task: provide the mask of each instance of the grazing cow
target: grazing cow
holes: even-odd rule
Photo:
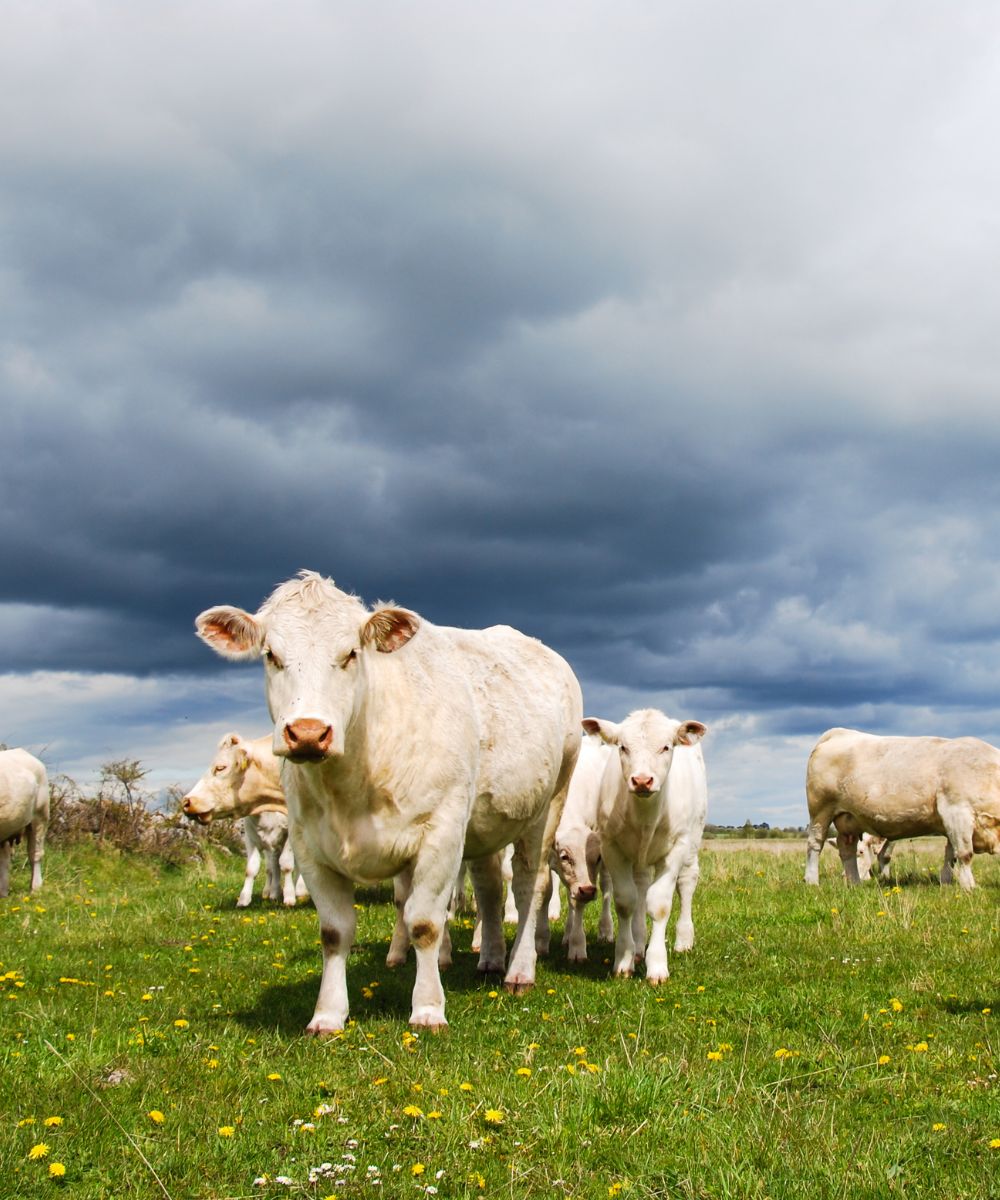
[[[570,963],[587,961],[586,937],[583,922],[584,907],[596,896],[599,883],[602,891],[602,910],[599,926],[599,936],[602,941],[613,941],[610,877],[602,861],[600,835],[598,831],[601,783],[607,761],[613,751],[597,737],[584,736],[579,756],[569,787],[565,808],[556,833],[553,856],[558,871],[568,891],[569,901],[563,941]]]
[[[205,826],[215,819],[243,818],[243,831],[247,860],[244,884],[237,901],[237,908],[251,904],[254,883],[263,856],[265,864],[264,900],[282,900],[286,906],[295,906],[297,899],[309,895],[300,875],[296,882],[294,856],[288,830],[288,812],[280,780],[280,762],[272,753],[270,736],[248,741],[235,732],[222,737],[210,768],[181,801],[182,810],[187,817]]]
[[[864,832],[858,842],[858,860],[859,878],[863,881],[871,878],[871,872],[877,861],[878,867],[878,877],[885,882],[891,878],[889,869],[894,843],[891,839],[876,837]],[[943,862],[939,874],[939,882],[944,885],[953,883],[954,850],[949,840],[945,839]],[[837,846],[837,838],[826,838],[827,843]]]
[[[643,954],[647,910],[653,922],[645,952],[647,981],[657,985],[669,977],[666,944],[666,928],[675,889],[680,893],[680,911],[675,932],[674,951],[690,950],[694,941],[692,901],[699,874],[698,855],[707,813],[707,782],[700,740],[708,730],[700,721],[675,721],[654,708],[633,711],[621,724],[589,718],[582,723],[585,730],[619,749],[607,758],[601,782],[599,825],[602,857],[611,875],[614,903],[619,918],[613,965],[616,975],[630,976]]]
[[[514,886],[520,916],[504,985],[522,992],[534,984],[538,914],[549,879],[548,856],[579,747],[580,687],[568,665],[554,651],[506,626],[474,631],[436,626],[405,609],[382,604],[373,611],[317,573],[306,572],[280,586],[254,615],[233,607],[213,607],[196,618],[197,633],[220,654],[233,659],[264,658],[268,707],[274,723],[273,750],[286,760],[282,773],[296,855],[319,913],[324,973],[309,1034],[341,1030],[347,1018],[346,962],[355,931],[354,886],[409,872],[411,881],[403,915],[417,960],[410,1024],[434,1029],[446,1025],[438,959],[450,898],[462,858],[469,858],[484,928],[479,970],[503,969],[504,953],[498,849],[515,841]]]
[[[964,891],[975,887],[971,865],[973,852],[1000,853],[1000,750],[976,738],[886,737],[836,727],[823,734],[812,751],[807,768],[806,787],[810,819],[805,882],[819,884],[819,857],[830,823],[837,829],[837,844],[849,884],[859,882],[856,848],[858,838],[865,832],[892,839],[933,834],[946,835],[952,849],[946,851],[946,867],[957,860],[957,879]]]
[[[36,891],[42,884],[41,862],[44,854],[44,842],[49,819],[49,791],[46,770],[41,762],[23,749],[0,750],[0,897],[7,897],[9,889],[9,870],[13,847],[26,834],[29,861],[32,869],[31,890]]]

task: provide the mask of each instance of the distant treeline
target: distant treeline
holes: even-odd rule
[[[766,821],[755,824],[747,820],[742,825],[736,826],[707,823],[705,829],[705,838],[773,839],[799,837],[805,837],[806,827],[771,827]]]

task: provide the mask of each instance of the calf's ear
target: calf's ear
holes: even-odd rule
[[[203,611],[195,620],[196,634],[219,654],[234,661],[259,657],[262,651],[264,639],[264,630],[254,617],[239,608],[220,606]]]
[[[619,744],[620,734],[620,727],[614,723],[606,720],[595,718],[584,718],[581,723],[585,732],[593,736],[599,736],[604,743],[615,745]]]
[[[707,727],[699,721],[685,721],[679,726],[675,739],[675,743],[689,746],[694,745],[707,733]]]
[[[406,644],[419,631],[420,619],[416,614],[408,610],[391,606],[377,608],[361,628],[361,646],[374,645],[377,650],[383,653],[391,653]]]

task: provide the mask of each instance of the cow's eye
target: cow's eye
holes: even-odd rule
[[[630,752],[627,746],[626,747],[623,743],[620,747],[620,751],[623,756],[628,756]]]
[[[661,753],[668,754],[672,749],[672,745],[667,745],[662,748]]]
[[[352,649],[344,658],[341,663],[342,669],[346,669],[350,664],[356,660],[357,656],[357,649]]]
[[[225,770],[225,764],[215,764],[215,766],[213,769],[214,774],[218,775],[223,773]]]
[[[282,665],[280,660],[271,648],[269,647],[265,649],[264,656],[266,661],[272,666],[278,669],[280,669]]]

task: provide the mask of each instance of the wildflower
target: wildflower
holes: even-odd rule
[[[147,1114],[150,1120],[157,1124],[162,1124],[165,1120],[165,1116],[163,1112],[159,1110],[150,1110]]]
[[[50,1178],[59,1179],[65,1176],[66,1168],[64,1164],[60,1162],[50,1162],[48,1170]]]
[[[427,1118],[430,1120],[437,1120],[442,1118],[442,1114],[439,1110],[434,1110],[427,1113]]]
[[[32,1160],[40,1159],[47,1156],[50,1149],[49,1145],[43,1142],[34,1145],[30,1150],[27,1157]]]
[[[460,1084],[459,1089],[464,1092],[469,1092],[473,1091],[473,1085],[468,1082],[464,1082]]]
[[[890,1005],[893,1011],[897,1013],[903,1011],[903,1003],[897,998],[893,997],[890,1001]]]
[[[219,1060],[216,1058],[210,1058],[205,1060],[207,1068],[211,1070],[218,1068],[219,1064]]]
[[[888,1064],[891,1060],[890,1055],[884,1054],[878,1057],[878,1065],[884,1065]]]
[[[487,1109],[484,1114],[484,1119],[488,1124],[499,1125],[504,1122],[504,1114],[502,1110],[494,1109]]]
[[[424,1163],[418,1162],[411,1166],[411,1175],[418,1176],[423,1174],[426,1169]]]
[[[928,1051],[929,1047],[927,1041],[922,1041],[913,1045],[908,1045],[906,1048],[916,1053],[923,1053]]]
[[[719,1051],[709,1051],[707,1054],[707,1059],[710,1061],[721,1061],[723,1057],[722,1053]]]
[[[983,1015],[990,1015],[991,1011],[991,1007],[986,1007],[981,1010]]]
[[[218,1135],[221,1137],[229,1138],[233,1136],[235,1132],[235,1128],[229,1125],[218,1127]]]
[[[34,1116],[30,1116],[17,1121],[17,1128],[22,1128],[26,1126],[32,1125],[36,1122]]]
[[[185,1029],[189,1027],[189,1022],[185,1019],[178,1019],[173,1022],[175,1028],[181,1029]]]
[[[932,1125],[932,1130],[936,1132],[944,1131],[946,1128],[946,1124],[939,1122]]]
[[[1000,1149],[1000,1138],[993,1138],[989,1143],[989,1147],[992,1149]]]
[[[411,1104],[404,1107],[403,1114],[406,1116],[414,1118],[420,1118],[424,1115],[421,1109],[415,1105]]]
[[[270,1081],[280,1081],[282,1077],[280,1074],[281,1073],[274,1072],[267,1074],[267,1079]]]
[[[383,1084],[388,1081],[388,1077],[376,1077],[372,1082],[373,1086],[379,1086]]]
[[[520,1077],[526,1078],[531,1076],[531,1069],[526,1067],[521,1067],[516,1070],[515,1074]]]
[[[497,998],[499,993],[495,990],[491,990],[488,994],[488,998]]]
[[[63,1116],[51,1116],[44,1119],[43,1124],[48,1127],[63,1125]]]

